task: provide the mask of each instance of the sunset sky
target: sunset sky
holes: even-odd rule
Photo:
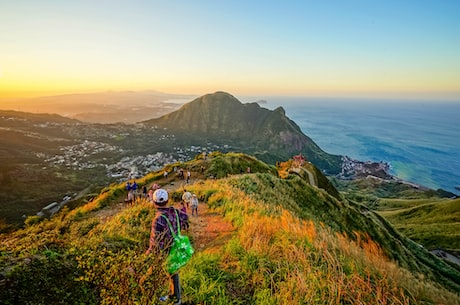
[[[460,0],[392,1],[353,0],[321,1],[213,1],[67,0],[0,0],[0,98],[27,97],[56,94],[113,90],[157,90],[170,93],[201,94],[222,90],[239,95],[260,95],[422,98],[460,100]]]

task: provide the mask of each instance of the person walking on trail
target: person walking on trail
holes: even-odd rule
[[[131,189],[133,193],[133,200],[135,200],[138,196],[138,191],[137,193],[138,186],[135,180],[131,185]]]
[[[157,250],[161,251],[168,254],[173,241],[173,238],[165,216],[169,221],[173,230],[177,233],[179,228],[184,226],[188,221],[188,215],[171,206],[167,206],[168,200],[168,192],[163,189],[157,189],[153,195],[153,200],[157,209],[155,218],[153,219],[152,224],[149,247],[145,254],[149,254]],[[169,275],[170,279],[169,295],[162,296],[158,299],[162,302],[173,300],[175,305],[181,304],[181,291],[179,275],[177,272]],[[179,223],[176,222],[178,218]]]
[[[126,200],[125,198],[125,203],[130,205],[131,203],[132,205],[134,201],[133,192],[134,191],[130,190],[127,195]]]
[[[189,207],[190,201],[192,197],[192,194],[188,191],[185,189],[184,188],[184,192],[182,196],[182,201],[187,205],[187,209]]]
[[[198,200],[196,194],[193,194],[191,200],[190,200],[192,211],[192,217],[193,215],[198,216]]]

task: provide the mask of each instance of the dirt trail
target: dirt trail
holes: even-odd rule
[[[219,214],[208,208],[207,204],[203,203],[199,203],[198,216],[192,216],[188,211],[190,222],[190,226],[188,234],[192,237],[195,248],[198,251],[215,251],[232,237],[232,233],[236,231],[230,222],[226,220]]]
[[[207,204],[199,201],[198,216],[191,215],[191,208],[187,208],[187,213],[189,216],[190,227],[186,233],[192,240],[196,251],[215,251],[232,237],[232,233],[236,231],[232,224],[228,221],[224,219],[222,215],[208,208]],[[164,178],[154,183],[156,183],[169,192],[185,188],[187,185],[183,179],[169,176],[168,178]],[[115,215],[127,207],[127,205],[123,202],[119,202],[108,208],[98,211],[99,218],[104,222],[108,220]],[[192,184],[201,181],[205,177],[201,177],[196,173],[192,173],[192,177],[196,177],[189,182]],[[173,207],[180,208],[180,202],[174,202]]]
[[[186,209],[189,216],[190,229],[185,233],[192,238],[195,250],[200,251],[215,251],[232,237],[232,233],[236,231],[236,230],[230,222],[224,219],[222,215],[217,212],[210,209],[206,203],[199,202],[198,215],[191,215],[191,207]],[[172,182],[169,178],[169,183],[163,186],[168,192],[179,189],[183,189],[186,185],[183,180],[175,179]],[[199,177],[191,180],[191,184],[201,181],[203,177]],[[180,208],[180,203],[174,203],[175,208]],[[192,173],[192,177],[197,177],[197,173]],[[163,180],[158,183],[162,185]]]

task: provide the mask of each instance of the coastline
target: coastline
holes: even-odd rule
[[[390,165],[389,174],[405,182],[435,190],[441,189],[460,196],[460,164],[459,160],[460,142],[453,140],[460,137],[460,126],[457,122],[460,111],[460,103],[446,103],[440,102],[426,103],[422,101],[400,102],[391,101],[386,104],[382,101],[371,101],[367,104],[355,100],[339,99],[333,101],[325,99],[303,98],[272,99],[264,98],[269,102],[263,106],[269,108],[281,105],[286,109],[287,116],[298,124],[303,133],[307,135],[325,151],[332,154],[347,156],[356,160],[370,160],[377,163],[381,160]]]

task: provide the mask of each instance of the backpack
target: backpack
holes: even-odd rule
[[[193,248],[188,237],[180,234],[180,224],[178,215],[176,209],[175,211],[178,228],[177,234],[175,233],[171,224],[169,220],[165,215],[161,215],[167,222],[173,237],[173,242],[169,254],[164,262],[164,266],[167,271],[171,274],[175,273],[181,268],[188,263],[192,256],[194,252]]]

